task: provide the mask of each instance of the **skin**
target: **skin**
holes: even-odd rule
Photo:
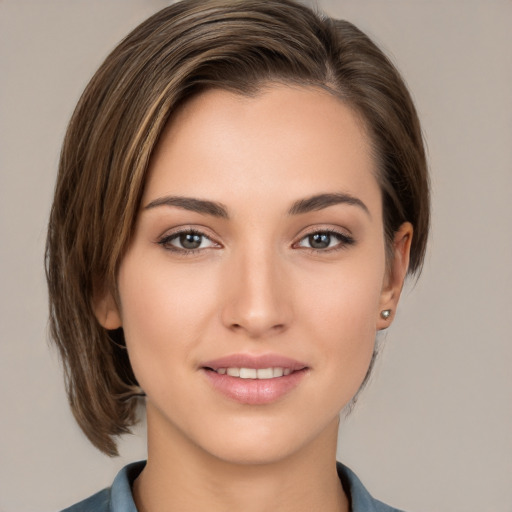
[[[375,175],[375,165],[363,123],[351,109],[328,92],[314,88],[270,84],[252,98],[220,90],[209,90],[185,104],[167,127],[152,158],[134,236],[120,266],[118,280],[119,300],[106,293],[96,303],[97,318],[108,329],[123,327],[134,372],[147,397],[148,464],[134,484],[134,495],[139,511],[210,510],[348,511],[348,503],[334,468],[339,413],[359,389],[371,361],[376,331],[388,327],[392,319],[383,320],[379,313],[386,308],[395,311],[408,264],[412,227],[406,222],[395,235],[392,261],[386,261],[381,194]],[[230,399],[213,389],[200,366],[202,362],[237,353],[257,355],[276,353],[307,363],[308,371],[297,387],[275,402],[263,405],[246,405]],[[345,194],[361,202],[353,204],[342,202],[304,213],[289,214],[293,203],[320,194]],[[220,202],[228,218],[163,203],[168,195]],[[202,234],[200,248],[185,253],[175,232],[192,229]],[[312,233],[328,233],[328,248],[311,249]]]

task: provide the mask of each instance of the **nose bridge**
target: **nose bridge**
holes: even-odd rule
[[[291,310],[286,298],[283,269],[278,251],[268,243],[256,243],[252,242],[234,250],[227,267],[229,287],[229,292],[223,313],[224,322],[229,329],[236,330],[243,330],[251,337],[264,336],[283,329],[288,325]]]

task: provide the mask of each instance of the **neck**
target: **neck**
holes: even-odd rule
[[[326,432],[298,451],[276,461],[255,464],[227,461],[206,452],[177,432],[173,432],[171,443],[168,436],[162,436],[162,430],[155,427],[148,414],[148,463],[134,484],[134,497],[139,512],[169,512],[173,511],[188,512],[206,509],[210,512],[230,510],[243,510],[247,512],[259,512],[263,510],[278,510],[282,512],[322,511],[327,512],[349,512],[349,506],[336,472],[335,460],[337,433],[337,421],[333,423]]]

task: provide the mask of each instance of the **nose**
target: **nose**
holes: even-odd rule
[[[251,338],[264,338],[274,335],[287,329],[291,321],[292,311],[290,296],[291,289],[286,285],[286,273],[278,256],[268,249],[256,251],[246,251],[233,257],[226,267],[226,278],[224,284],[225,298],[222,313],[222,323],[230,330],[234,332],[240,332]]]

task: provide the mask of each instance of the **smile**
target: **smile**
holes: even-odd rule
[[[261,379],[261,380],[277,378],[290,375],[293,371],[289,368],[278,367],[260,368],[230,367],[226,368],[219,368],[215,370],[218,374],[241,378],[242,379]]]
[[[203,362],[199,367],[212,389],[231,401],[247,405],[262,405],[269,404],[279,401],[299,387],[312,369],[303,362],[278,354],[267,353],[262,355],[242,354],[233,354],[213,360]]]

